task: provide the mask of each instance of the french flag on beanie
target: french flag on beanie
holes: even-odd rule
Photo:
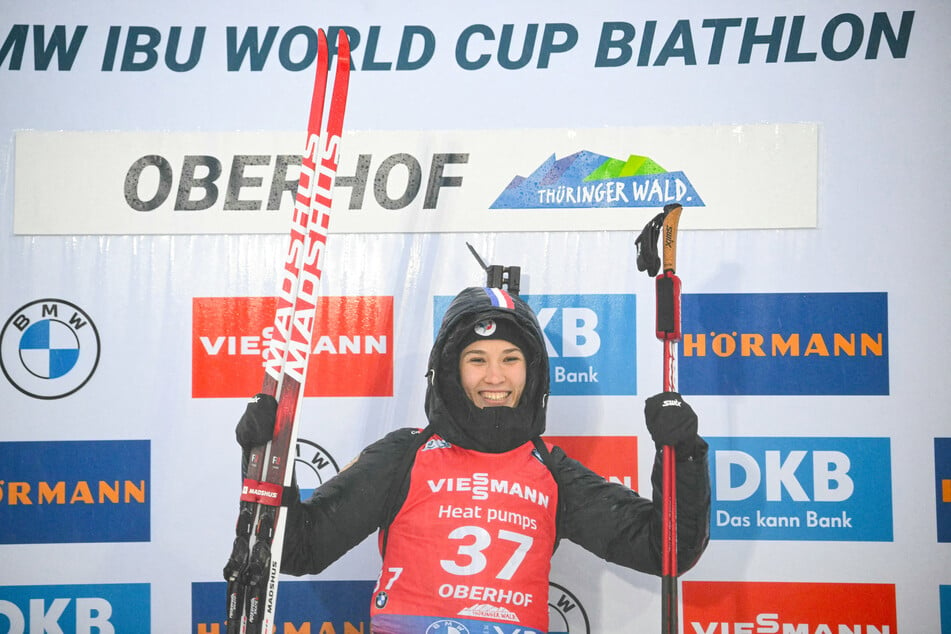
[[[506,290],[498,288],[489,288],[487,287],[483,289],[488,297],[492,306],[514,310],[515,305],[513,300]]]

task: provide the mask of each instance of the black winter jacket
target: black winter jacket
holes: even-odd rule
[[[513,449],[544,434],[549,383],[549,366],[544,335],[535,315],[526,302],[501,290],[472,287],[462,290],[448,306],[430,355],[425,407],[428,424],[426,434],[412,429],[398,429],[366,448],[355,462],[319,488],[308,502],[291,504],[288,513],[281,570],[296,575],[319,572],[378,529],[386,529],[407,495],[412,459],[430,432],[453,444],[471,450],[496,453]],[[572,541],[608,561],[651,574],[661,575],[662,543],[662,466],[659,453],[652,470],[652,497],[642,497],[621,484],[610,483],[555,447],[549,454],[540,452],[558,485],[557,536]],[[514,335],[527,360],[525,390],[516,408],[476,408],[465,395],[460,383],[458,367],[460,350],[480,325],[499,321],[515,327]],[[678,570],[685,571],[695,563],[708,543],[710,503],[710,489],[705,442],[696,436],[692,451],[677,452]]]
[[[420,439],[418,430],[403,428],[395,431],[367,447],[355,462],[317,489],[310,501],[291,503],[288,511],[281,571],[293,575],[314,574],[322,570],[374,532],[386,526],[405,497],[409,481],[406,456],[414,455]],[[610,482],[568,456],[557,445],[551,452],[549,466],[559,487],[558,536],[576,543],[604,560],[653,575],[661,575],[662,535],[661,453],[657,453],[652,472],[652,495],[649,499],[620,484]],[[709,537],[710,487],[706,443],[698,437],[696,447],[690,456],[677,462],[677,508],[678,570],[683,573],[695,564],[706,547]]]

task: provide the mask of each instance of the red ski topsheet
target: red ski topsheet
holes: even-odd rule
[[[320,297],[304,396],[393,396],[393,296],[355,296],[351,297]],[[248,397],[260,391],[265,334],[272,326],[277,299],[272,297],[236,297],[232,298],[194,298],[192,316],[192,398]]]

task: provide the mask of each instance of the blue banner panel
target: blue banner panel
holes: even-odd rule
[[[682,331],[679,375],[681,391],[688,394],[719,395],[889,395],[887,293],[761,293],[757,294],[683,294],[682,299]]]
[[[934,443],[936,491],[937,542],[951,543],[951,438],[935,438]]]
[[[542,327],[549,356],[551,389],[551,395],[633,395],[637,394],[636,367],[636,296],[632,294],[582,294],[559,295],[547,295],[520,296],[535,312]],[[435,296],[434,301],[434,337],[452,297],[448,296]]]
[[[369,611],[371,596],[376,581],[290,581],[281,579],[278,588],[275,622],[277,632],[335,632],[339,634],[369,632]],[[192,584],[192,634],[224,634],[226,613],[226,582],[197,582]]]
[[[137,542],[150,540],[150,440],[119,441],[0,442],[0,481],[3,487],[0,502],[0,544],[99,542]]]
[[[941,585],[939,588],[941,634],[951,634],[951,585]]]
[[[893,541],[893,519],[890,439],[883,438],[708,437],[713,499],[711,514],[711,535],[712,539],[843,541]]]
[[[67,633],[118,632],[150,632],[150,584],[102,584],[93,585],[0,586],[0,632],[51,632]]]

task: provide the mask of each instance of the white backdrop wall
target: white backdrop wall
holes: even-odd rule
[[[306,34],[282,52],[280,38],[298,27],[348,26],[358,36],[346,124],[369,148],[392,131],[421,131],[420,154],[455,134],[479,131],[493,139],[517,139],[520,131],[549,130],[578,144],[532,136],[529,159],[505,174],[526,176],[551,155],[591,149],[622,159],[638,152],[688,176],[699,193],[728,191],[739,203],[712,194],[705,207],[686,207],[677,265],[685,286],[685,333],[710,337],[706,355],[681,358],[681,389],[700,414],[717,478],[713,539],[702,561],[683,578],[683,632],[843,632],[951,632],[950,484],[945,314],[949,311],[947,150],[950,5],[939,0],[774,3],[485,2],[479,3],[288,2],[277,9],[257,3],[9,2],[0,7],[0,313],[4,327],[0,432],[0,632],[70,631],[217,631],[214,597],[233,534],[239,479],[233,426],[254,388],[219,397],[196,393],[194,366],[225,331],[198,332],[201,301],[273,297],[285,241],[280,229],[232,230],[228,213],[216,208],[201,230],[180,229],[188,220],[162,208],[154,230],[121,199],[123,172],[82,168],[103,163],[114,136],[135,131],[182,154],[202,154],[194,134],[226,133],[225,153],[238,154],[245,134],[274,134],[274,154],[300,152],[282,139],[303,137],[313,67],[301,68]],[[470,241],[489,262],[524,267],[522,293],[544,307],[587,306],[602,312],[600,375],[634,377],[612,390],[568,384],[555,388],[547,432],[583,443],[613,437],[610,447],[632,447],[633,483],[646,486],[652,452],[640,415],[643,399],[660,389],[660,345],[653,337],[653,283],[634,267],[634,237],[657,207],[631,209],[603,227],[512,231],[508,224],[463,231],[418,230],[434,212],[414,203],[399,212],[406,225],[379,232],[331,233],[321,292],[330,297],[393,298],[381,365],[383,394],[306,397],[301,432],[341,466],[372,440],[399,426],[422,425],[423,372],[432,334],[434,299],[483,281],[464,244]],[[653,631],[659,627],[659,580],[613,567],[566,543],[556,555],[552,577],[552,631]],[[744,157],[772,157],[769,144],[744,147],[743,127],[775,126],[776,151],[789,123],[814,129],[815,147],[804,176],[784,186],[806,201],[793,204],[713,158],[694,168],[686,148],[666,153],[657,131],[736,129]],[[714,335],[778,332],[785,317],[802,337],[801,359],[733,357],[718,365]],[[23,338],[27,325],[42,324],[74,336],[79,365],[37,371]],[[378,560],[371,539],[307,585],[318,595],[376,578]],[[265,64],[229,67],[228,34],[274,26],[279,36]],[[348,620],[358,632],[362,596],[355,616],[303,606],[292,627],[342,632]],[[78,151],[29,151],[36,132],[92,132]],[[538,39],[524,67],[508,68],[495,52],[510,28],[517,49],[535,27]],[[73,215],[134,215],[136,230],[74,229]],[[743,501],[734,458],[743,454],[771,481]],[[612,297],[636,298],[636,336],[609,319]],[[872,344],[853,353],[821,354],[832,333],[868,335]],[[760,229],[715,224],[743,204],[760,211]],[[487,213],[446,188],[442,214]],[[587,147],[591,130],[620,134],[618,148]],[[773,224],[773,213],[805,206],[806,223]],[[756,527],[756,510],[772,518],[798,517],[802,526]],[[714,224],[695,230],[688,217],[706,211]],[[453,165],[446,173],[476,181],[480,172]],[[806,526],[815,512],[845,526]],[[170,36],[181,31],[177,54],[165,55]],[[119,482],[116,503],[98,482]],[[160,37],[152,59],[145,44],[152,33]],[[413,37],[398,69],[403,33]],[[24,230],[39,209],[46,224]]]

